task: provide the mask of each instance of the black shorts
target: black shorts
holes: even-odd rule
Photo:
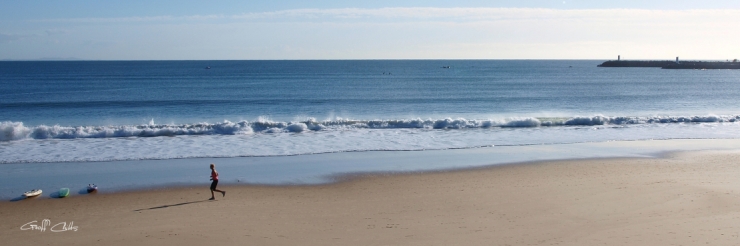
[[[218,183],[218,180],[213,180],[211,185],[210,188],[211,190],[215,190]]]

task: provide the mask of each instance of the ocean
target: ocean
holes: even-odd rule
[[[313,183],[317,178],[347,172],[436,170],[504,162],[542,160],[547,154],[530,153],[511,159],[496,157],[518,148],[555,148],[626,141],[740,139],[740,70],[667,70],[656,68],[598,68],[599,60],[319,60],[311,61],[0,61],[0,166],[5,179],[24,184],[23,178],[75,175],[74,179],[93,179],[97,175],[113,177],[123,172],[134,172],[109,186],[122,187],[197,182],[206,174],[189,176],[177,171],[192,163],[194,170],[211,162],[229,163],[231,169],[246,168],[253,176],[228,179],[234,182],[271,183]],[[179,177],[157,181],[143,181],[134,170],[141,168],[162,168],[158,173],[174,172]],[[465,160],[465,153],[485,151],[498,153],[485,159]],[[586,151],[575,156],[556,155],[551,158],[583,158],[604,156]],[[445,162],[413,161],[424,156],[446,156]],[[80,168],[92,169],[108,166],[90,176],[80,175]],[[18,185],[10,190],[0,190],[0,196],[24,189]],[[347,158],[368,159],[347,164]],[[281,172],[299,176],[279,178]],[[295,165],[309,158],[313,164]],[[629,155],[630,151],[614,151],[620,155]],[[386,158],[386,164],[370,160]],[[61,182],[71,185],[71,178]],[[53,178],[47,185],[55,186]]]

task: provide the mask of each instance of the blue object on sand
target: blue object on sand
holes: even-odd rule
[[[90,193],[97,191],[98,188],[97,185],[93,184],[89,184],[87,188],[87,192]]]

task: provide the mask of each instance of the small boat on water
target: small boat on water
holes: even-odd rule
[[[40,189],[36,190],[35,188],[34,190],[28,191],[23,194],[26,198],[31,197],[37,196],[41,194],[42,192],[42,190]]]

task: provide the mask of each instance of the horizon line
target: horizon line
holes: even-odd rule
[[[326,59],[243,59],[94,59],[72,58],[41,58],[37,59],[0,59],[0,61],[361,61],[376,60],[380,61],[385,60],[389,61],[394,60],[459,60],[567,60],[571,61],[582,60],[615,60],[617,59],[597,58],[584,58],[580,59],[574,58],[366,58]],[[657,59],[653,58],[637,58],[635,59],[620,59],[624,61],[649,60],[654,60],[658,61],[667,60],[673,61],[675,58],[666,59],[662,58]],[[730,61],[737,58],[727,59],[702,59],[692,58],[686,59],[682,58],[681,60],[692,60],[715,61],[729,60]]]

